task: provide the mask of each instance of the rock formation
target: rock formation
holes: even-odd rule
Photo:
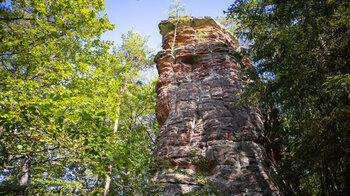
[[[160,132],[157,138],[155,154],[157,158],[154,168],[154,176],[153,181],[155,185],[151,192],[165,195],[181,195],[189,193],[203,195],[210,193],[214,195],[279,195],[278,189],[271,179],[270,164],[262,144],[264,137],[264,130],[261,112],[259,106],[240,107],[234,104],[243,88],[242,79],[238,71],[244,66],[250,66],[248,59],[238,57],[239,43],[234,36],[210,17],[192,18],[177,27],[175,48],[171,49],[172,41],[174,37],[174,17],[159,23],[160,31],[163,36],[163,49],[157,54],[156,59],[159,76],[157,87],[156,115],[161,128]]]

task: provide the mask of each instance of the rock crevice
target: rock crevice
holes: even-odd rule
[[[174,51],[170,49],[170,41],[173,40],[174,32],[173,17],[161,22],[159,26],[163,37],[163,50],[159,52],[155,58],[159,75],[157,86],[156,116],[161,128],[157,138],[155,154],[157,159],[154,165],[154,178],[155,186],[151,191],[165,195],[178,195],[197,192],[199,191],[221,195],[240,195],[244,194],[261,195],[279,195],[278,189],[271,179],[270,170],[270,163],[262,146],[264,138],[264,130],[260,108],[256,105],[251,106],[239,107],[234,104],[244,87],[239,71],[244,66],[251,66],[248,59],[239,59],[233,55],[240,51],[237,39],[223,27],[209,17],[203,18],[192,18],[186,23],[177,28],[176,42]],[[196,35],[200,32],[201,36]]]

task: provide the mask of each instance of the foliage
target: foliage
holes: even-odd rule
[[[233,33],[237,33],[237,26],[238,26],[236,21],[232,18],[227,16],[218,16],[214,18],[216,19],[215,20],[225,27],[226,27],[226,29]]]
[[[117,161],[114,165],[112,175],[114,180],[111,187],[111,195],[120,195],[124,194],[129,195],[146,195],[148,190],[150,174],[149,171],[150,165],[152,161],[152,154],[156,132],[159,128],[155,115],[154,106],[156,94],[154,86],[157,80],[153,79],[147,84],[143,84],[139,81],[129,84],[128,91],[124,98],[126,100],[121,108],[118,135],[122,135],[119,140],[124,142],[123,149],[116,152],[119,153]]]
[[[238,21],[233,18],[228,16],[217,16],[219,17],[215,17],[215,20],[225,27],[226,29],[238,37],[237,37],[240,43],[240,46],[244,49],[248,49],[249,45],[248,40],[246,40],[244,36],[241,35],[238,29],[239,24],[236,22]],[[239,30],[242,31],[242,29]],[[240,55],[242,55],[241,53]]]
[[[143,37],[140,33],[134,32],[134,29],[130,29],[127,34],[123,34],[122,37],[123,42],[122,45],[117,48],[115,47],[113,51],[114,55],[120,57],[121,62],[119,63],[126,64],[130,64],[131,72],[136,73],[142,70],[149,68],[153,65],[153,58],[151,55],[152,50],[151,50],[147,44],[148,40],[147,37]]]
[[[141,84],[136,80],[130,81],[127,87],[131,92],[121,97],[121,88],[124,84],[126,76],[139,71],[149,62],[149,49],[143,48],[145,40],[131,32],[132,36],[126,36],[118,54],[109,54],[111,43],[99,40],[102,33],[113,28],[106,17],[101,13],[104,9],[103,0],[80,0],[76,1],[60,0],[12,0],[10,7],[1,1],[0,30],[1,44],[0,63],[0,170],[0,194],[65,194],[98,194],[103,191],[104,177],[109,165],[114,165],[114,179],[119,177],[132,183],[119,184],[117,179],[114,184],[129,188],[148,179],[143,176],[148,171],[147,164],[151,158],[149,151],[152,147],[148,132],[152,137],[156,128],[153,108],[154,96],[153,83]],[[134,112],[121,112],[122,122],[133,122],[132,127],[121,125],[120,132],[113,134],[114,118],[119,115],[120,107],[124,111],[127,106],[134,107]],[[133,171],[124,175],[125,170]],[[139,159],[131,159],[132,155]],[[132,47],[136,43],[139,47]],[[121,105],[123,99],[127,100]]]
[[[128,141],[126,146],[132,146],[132,148],[124,148],[122,152],[127,151],[129,157],[124,157],[130,161],[132,155],[134,159],[126,164],[115,164],[119,168],[114,168],[112,164],[108,166],[110,174],[106,174],[106,179],[104,191],[104,195],[107,195],[110,190],[111,175],[116,175],[119,180],[122,179],[122,184],[117,187],[116,186],[112,187],[113,194],[117,194],[128,193],[133,194],[144,193],[147,191],[148,169],[148,165],[151,159],[151,155],[150,151],[153,147],[151,135],[153,135],[158,128],[155,119],[154,111],[155,95],[155,80],[147,85],[143,85],[137,79],[142,71],[149,70],[154,57],[150,55],[151,51],[147,44],[147,38],[137,33],[133,29],[122,35],[123,42],[121,46],[113,48],[113,53],[119,60],[121,64],[127,65],[127,69],[123,72],[123,86],[120,87],[120,98],[117,104],[117,114],[114,127],[114,136],[121,135],[124,141]],[[141,137],[143,132],[147,132],[149,137]],[[129,111],[122,110],[126,105],[129,106]],[[128,126],[122,126],[129,122],[133,122]],[[138,99],[134,99],[142,96],[144,100]],[[134,183],[140,183],[137,187]],[[124,165],[122,170],[120,165]],[[139,158],[136,154],[140,155]],[[130,136],[125,138],[125,136]]]
[[[181,5],[180,1],[178,0],[172,0],[170,4],[169,10],[168,10],[167,14],[171,17],[175,17],[175,18],[183,16],[182,14],[185,10],[186,5]]]
[[[171,4],[170,5],[168,13],[170,21],[173,23],[174,27],[174,36],[172,42],[168,44],[172,47],[171,48],[172,54],[175,55],[174,53],[176,40],[177,34],[177,28],[183,24],[187,23],[190,19],[190,17],[182,14],[185,12],[185,6],[187,5],[181,5],[179,0],[172,0]]]
[[[266,123],[267,135],[271,136],[273,148],[277,151],[283,150],[283,159],[278,163],[281,190],[288,195],[348,195],[350,191],[350,150],[350,119],[350,79],[349,75],[350,29],[349,25],[350,11],[349,1],[323,1],[305,0],[301,1],[243,0],[238,0],[228,9],[228,15],[236,20],[238,25],[237,32],[250,42],[249,53],[251,59],[255,62],[255,66],[247,69],[246,72],[252,81],[242,96],[245,100],[266,104],[268,114]]]

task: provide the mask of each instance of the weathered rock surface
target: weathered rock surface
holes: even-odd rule
[[[234,55],[239,49],[238,40],[223,27],[209,17],[193,18],[181,26],[177,28],[175,47],[174,52],[170,48],[174,33],[174,26],[170,19],[160,23],[160,29],[163,36],[163,50],[157,54],[156,59],[159,76],[157,87],[156,115],[161,128],[157,141],[155,154],[157,158],[154,168],[155,173],[153,181],[158,185],[151,191],[165,195],[177,195],[191,193],[203,193],[207,192],[217,195],[279,195],[278,190],[271,178],[270,171],[270,163],[262,146],[264,138],[264,130],[260,108],[256,106],[238,107],[234,103],[238,98],[237,94],[243,90],[242,79],[238,72],[242,66],[250,66],[249,58],[240,59]]]

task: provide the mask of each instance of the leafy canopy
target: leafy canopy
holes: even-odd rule
[[[104,9],[103,0],[79,0],[75,1],[65,0],[12,0],[9,6],[1,0],[0,35],[2,42],[0,46],[0,162],[1,195],[16,193],[20,195],[37,193],[54,194],[96,194],[101,193],[107,168],[110,164],[115,165],[113,173],[115,179],[123,179],[125,188],[120,192],[127,192],[126,188],[130,189],[132,185],[124,182],[142,183],[147,180],[144,174],[148,167],[142,168],[141,161],[145,160],[144,166],[149,162],[151,145],[155,129],[153,105],[154,97],[153,83],[146,84],[138,83],[136,79],[128,84],[129,92],[124,98],[120,94],[126,75],[131,75],[148,66],[149,49],[145,47],[145,39],[132,32],[124,38],[124,42],[117,54],[112,55],[108,52],[112,44],[100,39],[102,33],[113,28],[106,16],[102,13]],[[129,105],[135,110],[121,114],[121,128],[118,134],[113,133],[114,118]],[[122,175],[126,168],[134,173]],[[133,122],[132,126],[125,126],[125,122]],[[131,159],[133,154],[140,159]]]
[[[248,84],[248,88],[243,94],[243,100],[262,103],[267,106],[268,112],[266,128],[272,142],[269,146],[277,152],[283,151],[283,159],[278,163],[279,168],[278,172],[281,184],[281,189],[288,194],[315,195],[324,195],[349,194],[350,170],[349,160],[350,124],[350,73],[349,57],[350,29],[349,25],[350,11],[349,1],[323,1],[305,0],[301,1],[243,0],[237,0],[227,11],[228,15],[238,21],[237,33],[250,43],[248,52],[255,66],[245,70],[253,82]]]

